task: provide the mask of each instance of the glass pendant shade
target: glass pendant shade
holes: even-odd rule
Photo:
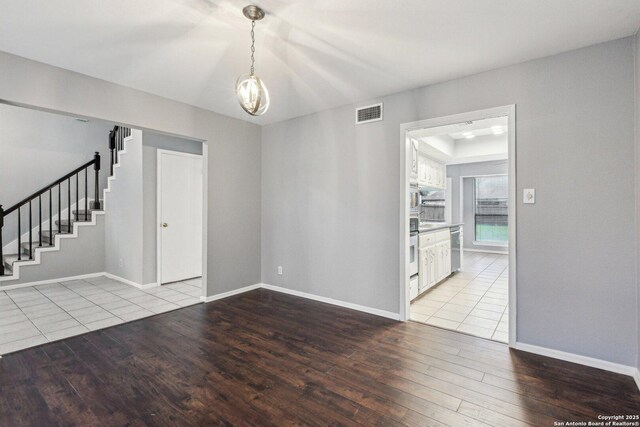
[[[258,116],[261,115],[267,111],[269,106],[270,100],[268,91],[263,81],[257,76],[249,74],[246,74],[239,77],[236,83],[236,93],[241,107],[248,113],[254,116]]]

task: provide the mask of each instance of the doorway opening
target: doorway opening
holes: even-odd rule
[[[80,118],[59,113],[0,103],[0,120],[13,136],[4,142],[7,153],[0,169],[8,179],[15,180],[27,167],[34,171],[18,185],[3,187],[0,196],[7,209],[0,214],[0,260],[3,264],[0,274],[0,298],[8,311],[23,312],[24,316],[5,328],[5,337],[0,342],[0,354],[7,353],[197,304],[201,302],[206,290],[205,281],[192,282],[186,281],[160,288],[156,275],[157,149],[166,149],[197,153],[201,164],[207,155],[206,142],[154,132],[98,119]],[[200,166],[199,177],[193,185],[200,190],[199,202],[188,207],[198,212],[199,233],[193,243],[205,252],[202,235],[206,235],[205,209],[206,167]],[[200,254],[198,275],[206,274],[205,258]],[[30,313],[23,309],[34,305],[37,300],[41,311]],[[179,183],[179,176],[172,176]]]
[[[515,337],[515,105],[411,123],[401,126],[403,176],[401,216],[402,220],[401,276],[401,319],[413,321],[514,345]]]

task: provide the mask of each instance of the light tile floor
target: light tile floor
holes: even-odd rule
[[[458,331],[502,342],[508,342],[508,255],[465,252],[463,269],[411,302],[410,311],[411,320]]]
[[[193,279],[142,290],[104,276],[98,277],[4,291],[0,291],[0,355],[119,324],[160,313],[199,303],[201,292],[201,278]]]

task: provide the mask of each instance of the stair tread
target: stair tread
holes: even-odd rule
[[[0,277],[8,276],[12,276],[13,275],[13,271],[11,267],[5,265],[4,268],[4,275],[0,275]]]
[[[43,243],[45,242],[49,243],[51,241],[52,237],[54,238],[56,234],[72,234],[64,229],[60,233],[59,231],[54,229],[52,235],[52,236],[50,236],[49,231],[45,231],[42,233],[43,237]]]
[[[11,265],[16,262],[20,262],[29,261],[31,260],[23,255],[22,255],[20,261],[18,258],[18,254],[9,254],[3,256],[5,265]]]
[[[44,239],[43,238],[42,246],[39,246],[39,241],[35,240],[32,245],[32,249],[34,250],[40,248],[46,248],[52,246],[48,243],[45,243]],[[26,243],[22,243],[21,245],[24,250],[28,252],[29,248],[29,244],[27,241]]]

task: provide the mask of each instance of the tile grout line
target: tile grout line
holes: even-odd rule
[[[462,293],[470,284],[489,269],[499,267],[502,262],[502,255],[484,254],[471,263],[468,268],[474,270],[477,265],[481,263],[485,266],[480,270],[474,273],[473,271],[464,271],[468,273],[474,274],[470,280],[458,291],[446,301],[443,304],[434,314],[430,315],[423,321],[418,323],[428,324],[427,322],[433,318],[447,320],[458,324],[454,330],[458,332],[465,332],[458,329],[477,307],[477,306],[502,276],[508,267],[508,263],[501,268],[499,272],[494,273],[490,273],[493,277],[489,283],[489,285],[467,314],[462,321],[458,322],[453,320],[438,317],[435,315],[448,304],[451,304],[451,300]],[[490,339],[494,341],[493,336],[500,324],[503,315],[508,306],[508,301],[506,306],[500,313],[500,319],[498,319],[494,328],[483,328],[485,329],[492,330]],[[455,276],[451,276],[438,286],[443,285]]]
[[[151,311],[151,310],[141,306],[127,298],[125,298],[107,289],[101,289],[101,290],[137,306],[146,311]],[[132,287],[131,286],[131,290],[137,290],[144,293],[146,295],[150,295],[163,300],[164,301],[175,305],[179,305],[169,301],[165,299],[146,292],[143,290]],[[88,301],[97,306],[108,312],[114,316],[117,317],[125,322],[129,322],[107,309],[92,301],[87,299]],[[81,280],[95,287],[100,289],[99,286],[91,282],[87,282],[86,280]],[[116,280],[107,278],[107,279],[120,283],[123,283]],[[188,294],[178,291],[174,291],[186,295]],[[73,289],[66,287],[76,293]],[[98,276],[101,278],[107,276]],[[158,314],[153,312],[151,313]]]
[[[458,330],[458,329],[471,314],[476,308],[478,304],[484,297],[488,291],[493,285],[497,279],[497,277],[491,283],[491,284],[476,303],[473,307],[469,314],[465,317],[456,330]],[[493,265],[497,260],[498,259],[496,259],[477,275],[475,277],[472,281],[479,276],[482,272],[486,271],[486,269]],[[493,337],[493,332],[492,335]]]
[[[105,311],[122,322],[125,323],[129,322],[116,314],[96,303],[90,300],[86,296],[79,293],[75,290],[62,282],[56,282],[56,283],[44,285],[45,286],[50,287],[58,285],[64,288],[78,297],[89,303],[94,307],[98,307]],[[39,289],[39,286],[33,286],[34,292],[42,296],[52,304],[89,331],[92,331],[87,326],[87,324],[92,322],[85,323],[81,321]],[[7,296],[26,318],[28,322],[32,325],[47,342],[52,342],[42,330],[34,323],[34,319],[27,314],[12,296],[5,291],[1,292]],[[80,279],[76,282],[84,282],[84,283],[123,300],[138,307],[143,310],[148,311],[154,314],[160,314],[141,306],[106,289],[99,288],[99,285]],[[145,292],[141,290],[145,295],[149,295],[159,299],[166,303],[170,303],[177,306],[177,309],[186,307],[170,301],[150,293]],[[188,298],[198,299],[197,298],[175,289],[169,289],[171,290],[185,296],[185,300]],[[20,338],[2,344],[3,345],[26,339],[40,337],[37,335],[33,337]],[[60,332],[79,326],[75,325],[67,328],[51,331],[48,333]],[[188,286],[196,288],[196,287],[183,282],[178,282]],[[99,276],[103,278],[107,276]],[[120,283],[122,282],[114,281]]]
[[[34,286],[35,290],[38,292],[47,299],[53,304],[59,308],[77,322],[81,325],[84,326],[83,324],[62,307],[60,306],[54,301],[45,294],[36,286]],[[50,331],[50,333],[62,331],[72,328],[77,326],[73,326],[71,327],[53,331]],[[43,336],[48,340],[46,341],[52,342],[46,335],[45,333],[38,328],[41,332]],[[54,284],[58,284],[66,288],[62,283],[57,282]],[[29,317],[25,312],[25,314],[29,319]],[[45,317],[47,316],[42,316]]]
[[[11,296],[12,295],[5,293],[13,302],[32,325],[39,331],[43,338],[49,342],[50,342],[48,339],[40,329],[35,325],[30,317],[22,309],[17,303]],[[22,340],[30,338],[34,338],[32,337],[24,337],[19,339],[18,339],[8,342],[1,344],[3,345]],[[39,292],[37,289],[35,291]]]

